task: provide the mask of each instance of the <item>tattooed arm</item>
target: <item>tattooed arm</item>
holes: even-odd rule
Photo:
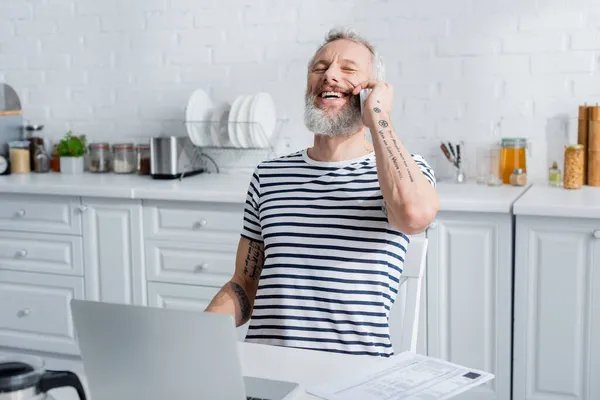
[[[439,201],[436,191],[409,153],[394,130],[389,115],[392,109],[393,99],[393,91],[391,86],[385,82],[375,81],[369,81],[355,87],[354,94],[358,94],[363,89],[368,88],[373,90],[365,102],[363,117],[363,124],[371,130],[376,159],[377,173],[390,224],[399,230],[407,234],[415,234],[423,232],[435,217],[439,209]]]
[[[250,319],[258,286],[258,282],[260,277],[264,261],[263,243],[255,241],[242,237],[239,242],[236,259],[236,268],[232,279],[221,288],[206,309],[206,311],[233,315],[236,322],[236,326],[240,326],[246,323]]]

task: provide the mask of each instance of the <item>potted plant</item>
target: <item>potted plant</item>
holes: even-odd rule
[[[60,169],[61,173],[74,174],[79,174],[84,172],[84,156],[86,152],[86,140],[85,136],[73,136],[71,131],[69,131],[56,147],[56,151],[60,159]]]

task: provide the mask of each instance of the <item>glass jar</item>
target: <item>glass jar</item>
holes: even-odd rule
[[[37,173],[46,173],[50,171],[50,156],[46,152],[44,146],[36,143],[33,158],[33,163],[34,167],[33,170]]]
[[[145,144],[140,145],[136,146],[137,162],[137,173],[140,175],[150,175],[150,146]]]
[[[580,144],[575,145],[569,145],[565,146],[564,161],[564,172],[563,187],[566,189],[580,189],[584,183],[584,146]]]
[[[561,183],[561,170],[559,169],[556,161],[554,161],[550,169],[549,168],[548,179],[549,185],[555,187],[560,187]]]
[[[510,184],[513,186],[525,186],[527,183],[527,176],[526,172],[522,169],[518,168],[513,171],[513,172],[510,177]]]
[[[136,154],[132,143],[122,143],[118,144],[113,144],[113,172],[121,174],[127,174],[132,173],[136,171]]]
[[[526,164],[526,156],[527,140],[523,138],[504,138],[501,142],[500,169],[503,184],[509,184],[511,175],[515,169],[521,169],[525,172],[527,171]]]
[[[103,173],[111,171],[111,163],[110,148],[108,143],[93,143],[89,145],[89,154],[90,160],[89,171],[93,173]]]
[[[10,156],[11,174],[31,173],[31,168],[30,145],[29,141],[14,141],[9,144],[10,150]]]
[[[57,150],[58,144],[54,144],[52,147],[51,157],[50,164],[50,169],[55,172],[60,172],[60,157],[58,154]]]

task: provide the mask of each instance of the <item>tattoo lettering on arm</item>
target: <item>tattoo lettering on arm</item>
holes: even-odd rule
[[[395,148],[398,152],[399,155],[402,160],[404,166],[405,166],[407,174],[411,182],[414,182],[414,179],[410,170],[408,166],[408,164],[404,156],[400,151],[399,147],[395,138],[393,134],[394,133],[390,131],[390,135],[392,136],[392,141]]]
[[[398,162],[397,157],[393,154],[391,146],[388,143],[383,130],[379,130],[378,132],[388,153],[388,155],[393,164],[396,171],[400,179],[403,179],[403,175]]]
[[[258,281],[261,275],[264,255],[264,252],[261,245],[258,243],[250,240],[249,249],[245,259],[244,272],[245,275],[254,281]]]
[[[229,283],[239,303],[241,316],[240,317],[243,322],[247,321],[250,318],[252,310],[251,308],[250,301],[242,286],[234,282]]]

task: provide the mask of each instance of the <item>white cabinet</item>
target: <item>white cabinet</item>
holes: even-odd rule
[[[588,219],[524,216],[518,215],[517,219],[515,271],[515,284],[514,375],[513,400],[540,400],[544,399],[565,400],[595,400],[600,398],[600,300],[600,219]]]
[[[428,240],[427,287],[428,355],[495,374],[495,379],[458,397],[459,399],[488,400],[495,399],[499,400],[510,399],[511,387],[511,339],[512,319],[511,315],[512,271],[512,216],[508,213],[440,212],[436,221],[427,231]]]
[[[122,199],[112,199],[82,198],[82,204],[86,299],[117,303],[134,304],[146,304],[146,288],[143,256],[142,215],[141,201]]]

